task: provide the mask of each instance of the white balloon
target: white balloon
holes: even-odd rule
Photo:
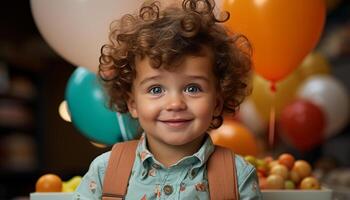
[[[305,99],[309,100],[320,107],[324,112],[327,120],[325,132],[326,137],[330,137],[335,135],[341,131],[345,127],[349,121],[349,95],[347,90],[343,84],[333,77],[329,75],[314,75],[307,79],[300,87],[298,91],[298,96]]]
[[[30,0],[31,10],[36,24],[40,32],[46,41],[58,54],[71,63],[76,66],[83,66],[94,72],[98,69],[100,50],[101,46],[108,41],[109,26],[112,21],[118,19],[123,15],[137,11],[144,1],[142,0],[130,0],[126,1],[120,0],[106,0],[102,1],[98,0]]]
[[[30,0],[32,14],[36,25],[39,31],[48,44],[62,57],[73,65],[84,67],[94,72],[98,70],[100,51],[102,45],[108,43],[108,38],[109,26],[112,21],[118,19],[125,14],[133,13],[137,13],[142,4],[146,0],[129,0],[127,1],[121,0],[39,0]],[[174,4],[181,6],[182,0],[160,0],[161,4],[161,8]],[[217,7],[221,7],[222,0],[216,0]]]
[[[238,113],[238,117],[242,123],[248,127],[252,132],[258,135],[262,135],[267,129],[267,122],[264,121],[262,117],[257,110],[255,104],[250,99],[246,99],[240,106],[239,112]]]

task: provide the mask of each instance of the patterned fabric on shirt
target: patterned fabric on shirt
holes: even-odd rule
[[[206,200],[210,199],[209,192],[206,166],[206,162],[215,148],[209,136],[199,150],[191,156],[184,157],[175,164],[168,168],[164,167],[161,163],[156,160],[152,154],[147,148],[145,135],[141,138],[137,148],[135,160],[129,182],[128,190],[125,200],[158,200],[165,199],[178,200],[183,199]],[[88,171],[84,176],[81,183],[77,189],[74,196],[74,200],[100,200],[102,197],[102,186],[106,169],[110,155],[110,151],[99,156],[92,162]],[[255,168],[244,160],[241,156],[237,155],[235,157],[239,195],[241,200],[245,200],[262,199],[261,193],[259,189]]]

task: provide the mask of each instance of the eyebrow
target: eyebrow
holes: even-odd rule
[[[158,75],[154,76],[148,77],[142,80],[139,85],[142,85],[148,82],[153,80],[157,80],[161,78],[159,77],[161,76]]]
[[[141,81],[139,85],[141,85],[146,84],[146,83],[151,81],[160,79],[162,77],[159,75],[154,76],[148,77]],[[207,83],[210,83],[210,80],[207,78],[203,76],[198,76],[194,75],[192,76],[188,76],[189,79],[196,79],[201,80]]]

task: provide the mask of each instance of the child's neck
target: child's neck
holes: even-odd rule
[[[168,168],[173,165],[177,163],[178,161],[187,156],[191,156],[199,150],[203,143],[206,138],[206,134],[203,134],[203,135],[189,143],[182,145],[169,145],[155,139],[146,137],[147,141],[148,148],[155,158],[158,161]]]

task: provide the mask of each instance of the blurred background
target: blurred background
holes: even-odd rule
[[[78,86],[67,82],[77,77],[77,67],[59,55],[44,39],[33,18],[30,1],[4,1],[0,9],[0,149],[0,199],[28,199],[29,193],[35,192],[35,182],[42,174],[55,173],[65,180],[77,175],[84,175],[93,159],[111,148],[98,145],[108,139],[94,135],[75,124],[69,122],[69,116],[64,118],[66,104],[61,102],[71,97],[70,105],[74,107],[74,97],[67,95],[67,88],[73,90]],[[253,94],[243,103],[238,115],[230,118],[240,125],[233,125],[232,131],[240,131],[251,136],[253,143],[247,142],[246,149],[239,149],[243,155],[253,154],[257,157],[271,156],[275,157],[284,152],[289,152],[299,159],[308,160],[323,181],[339,190],[350,190],[350,139],[349,114],[350,68],[350,0],[328,0],[327,5],[326,23],[316,48],[312,50],[296,70],[277,84],[277,93],[274,101],[270,89],[270,84],[256,73],[252,78]],[[271,105],[275,105],[275,131],[272,136],[269,128]],[[237,144],[233,141],[227,145],[235,149]],[[87,110],[80,110],[85,115],[94,115]],[[127,135],[114,141],[130,139]],[[62,40],[69,40],[67,35],[62,35]],[[100,125],[101,121],[96,120],[96,128]],[[239,141],[244,136],[235,136]],[[116,117],[117,122],[121,122],[120,117]],[[95,138],[97,143],[90,142]],[[53,27],[60,25],[52,23]],[[244,130],[238,129],[242,125]],[[77,110],[84,108],[73,108]]]

